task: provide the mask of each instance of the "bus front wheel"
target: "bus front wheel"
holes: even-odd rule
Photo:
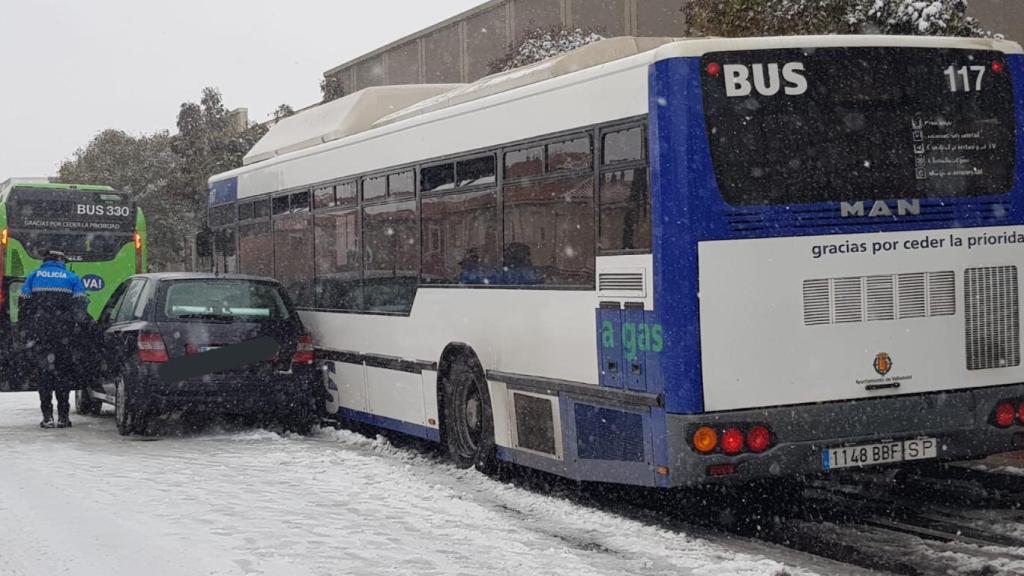
[[[460,355],[453,360],[446,373],[444,380],[444,438],[450,456],[458,467],[467,468],[474,466],[483,473],[495,472],[496,466],[493,414],[486,380],[482,369],[476,359],[465,355]]]

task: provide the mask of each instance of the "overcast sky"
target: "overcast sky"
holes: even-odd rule
[[[198,101],[203,86],[219,87],[229,108],[248,107],[251,120],[265,120],[281,102],[299,108],[318,101],[321,73],[350,59],[479,4],[484,0],[180,0],[170,2],[136,0],[0,0],[0,177],[54,175],[59,163],[103,129],[116,128],[135,134],[173,128],[179,104],[187,100]]]

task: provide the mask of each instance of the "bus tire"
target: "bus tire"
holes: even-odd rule
[[[100,414],[102,410],[102,402],[91,397],[87,389],[75,389],[75,402],[76,412],[81,415],[90,415],[94,416]]]
[[[120,375],[115,383],[115,420],[118,432],[122,436],[137,434],[145,434],[148,430],[146,414],[145,410],[136,396],[137,392],[136,388],[125,375]]]
[[[497,464],[492,410],[487,383],[478,361],[471,355],[459,354],[452,361],[445,373],[443,381],[443,400],[444,406],[443,435],[450,457],[459,468],[476,467],[479,471],[490,474],[496,471]]]

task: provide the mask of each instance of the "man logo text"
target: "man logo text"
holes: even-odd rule
[[[754,89],[762,96],[774,96],[782,90],[786,95],[795,96],[805,94],[808,88],[808,82],[804,75],[804,64],[800,62],[792,62],[782,65],[776,63],[747,65],[727,64],[723,66],[727,97],[740,97],[749,96]]]
[[[895,201],[895,211],[891,204],[881,200],[874,202],[869,211],[866,212],[866,203],[862,201],[854,203],[841,202],[841,217],[890,217],[894,215],[904,216],[909,215],[920,215],[921,211],[920,202],[918,199],[906,200],[901,199]]]

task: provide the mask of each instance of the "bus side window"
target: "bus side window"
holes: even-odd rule
[[[635,126],[629,128],[606,132],[602,136],[602,161],[599,196],[599,248],[602,253],[622,251],[649,251],[651,247],[651,200],[648,182],[648,165],[645,152],[646,145],[643,126]]]
[[[504,227],[503,260],[501,285],[593,286],[596,265],[594,169],[591,135],[549,143],[546,147],[545,176],[513,179],[508,177],[503,184],[503,216]],[[523,164],[531,154],[525,154],[519,163]],[[506,156],[506,168],[510,159]]]

